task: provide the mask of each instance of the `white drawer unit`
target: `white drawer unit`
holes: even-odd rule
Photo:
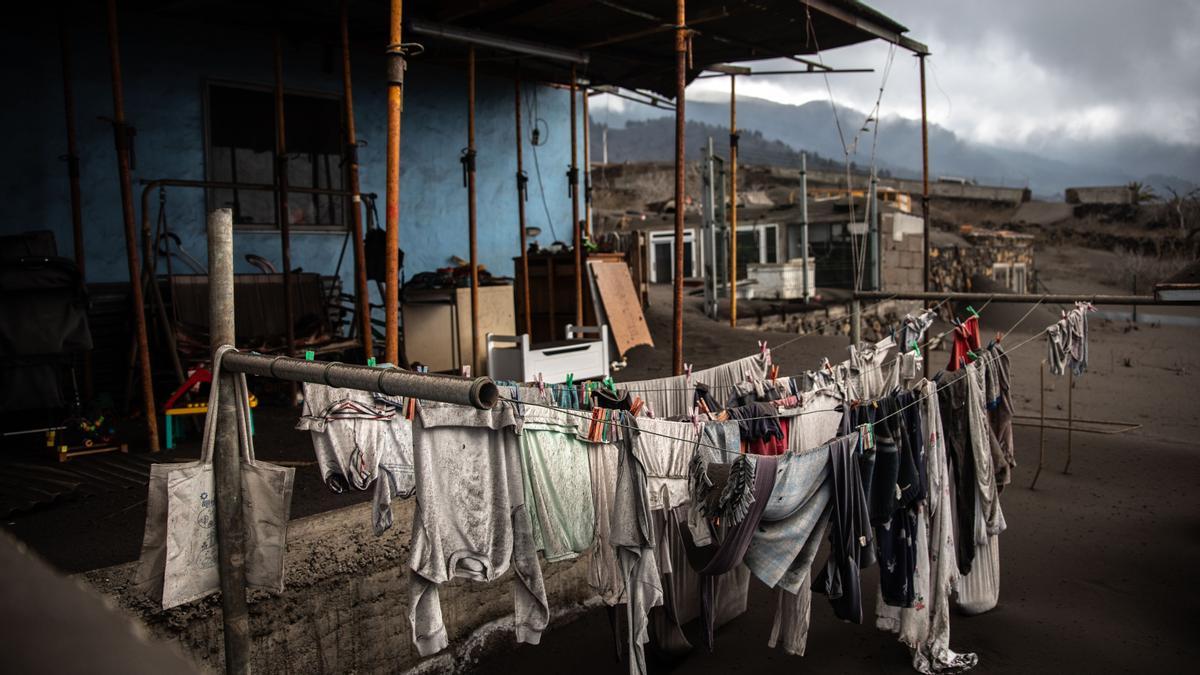
[[[604,378],[610,374],[608,326],[592,327],[579,327],[567,324],[565,340],[549,343],[530,345],[529,335],[498,335],[489,333],[486,337],[488,374],[492,379],[528,382],[534,381],[540,372],[545,384],[565,383],[569,374],[576,381]]]

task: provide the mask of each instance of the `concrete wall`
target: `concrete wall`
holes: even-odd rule
[[[1065,189],[1065,201],[1069,204],[1133,204],[1133,194],[1128,186],[1098,186],[1096,187],[1074,187]]]
[[[206,80],[270,86],[273,82],[271,34],[264,30],[125,12],[121,16],[121,46],[128,121],[137,127],[135,180],[155,178],[205,178],[203,95]],[[2,71],[8,98],[0,113],[0,124],[7,130],[0,142],[5,164],[0,174],[0,234],[48,228],[56,234],[60,255],[73,256],[66,164],[58,158],[67,152],[58,38],[54,22],[42,22],[24,32],[7,31]],[[466,142],[466,73],[432,66],[414,58],[409,68],[403,121],[400,243],[407,253],[406,274],[446,265],[449,255],[467,256],[467,206],[458,157]],[[81,168],[88,281],[127,281],[121,213],[111,125],[96,118],[114,114],[101,3],[71,31]],[[515,151],[512,81],[481,76],[478,85],[477,116],[479,239],[480,261],[496,274],[512,274],[511,258],[519,253],[515,185]],[[569,97],[563,90],[539,87],[536,112],[527,100],[525,118],[544,118],[550,134],[538,151],[545,189],[545,209],[533,166],[533,148],[526,143],[525,156],[531,179],[528,224],[549,233],[546,212],[563,238],[571,219],[564,172],[569,160]],[[386,112],[382,44],[355,44],[353,58],[357,137],[368,144],[360,150],[362,191],[385,195]],[[342,94],[337,27],[332,22],[328,29],[285,39],[284,76],[289,90]],[[204,264],[205,199],[201,190],[176,188],[168,193],[168,218],[186,247]],[[309,271],[333,272],[344,237],[343,233],[303,233],[293,228],[292,263]],[[280,253],[277,233],[242,231],[235,233],[237,272],[254,272],[241,257],[254,251],[278,263]],[[341,268],[346,285],[351,281],[350,252]]]
[[[921,218],[902,213],[884,213],[881,217],[882,263],[881,280],[882,290],[893,291],[924,291],[923,278],[924,271],[923,248],[923,222]]]
[[[930,181],[930,195],[935,198],[1001,202],[1017,205],[1031,199],[1030,189],[955,183],[944,183]],[[892,178],[879,178],[880,187],[893,189],[913,195],[916,203],[922,193],[922,181]],[[810,187],[828,185],[844,187],[846,182],[845,173],[839,172],[809,170],[807,175]],[[784,178],[799,181],[799,169],[771,167],[772,174]],[[865,176],[855,176],[856,185],[865,187],[867,180]]]
[[[252,671],[261,675],[328,672],[395,673],[418,667],[429,672],[449,672],[464,669],[483,651],[512,645],[512,571],[493,585],[457,580],[441,588],[441,604],[451,643],[442,653],[422,660],[413,648],[408,617],[409,599],[408,566],[413,500],[394,503],[396,526],[382,537],[375,537],[370,528],[370,503],[292,521],[288,532],[285,590],[279,597],[256,591],[250,594],[250,628],[252,639]],[[150,602],[133,595],[128,587],[136,562],[86,573],[83,579],[141,621],[156,638],[173,642],[204,669],[216,672],[224,669],[219,595],[163,612]],[[554,624],[583,611],[595,598],[586,581],[587,557],[542,566]]]

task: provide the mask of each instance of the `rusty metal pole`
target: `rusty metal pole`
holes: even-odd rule
[[[686,0],[676,0],[675,54],[676,58],[675,149],[675,253],[673,287],[673,374],[678,375],[683,374],[683,304],[684,258],[683,251],[684,239],[685,163],[685,95],[688,41],[688,31],[686,27]]]
[[[155,453],[159,451],[158,432],[143,292],[140,281],[141,275],[137,244],[130,161],[129,132],[125,117],[122,77],[120,59],[116,0],[107,0],[107,33],[109,45],[114,114],[113,119],[128,269],[138,351],[138,361],[141,378],[144,412],[149,450]]]
[[[584,234],[590,240],[592,236],[592,188],[590,178],[590,129],[589,96],[588,88],[585,87],[582,93],[583,159],[582,181],[584,198]]]
[[[472,375],[479,373],[479,357],[478,274],[477,245],[476,171],[475,118],[476,74],[476,58],[474,45],[468,48],[468,139],[466,159],[466,173],[468,196],[468,224],[470,279],[471,348]]]
[[[226,674],[250,673],[250,642],[246,596],[244,520],[242,516],[243,500],[241,489],[241,456],[237,433],[234,373],[223,371],[212,385],[220,387],[220,402],[217,410],[208,413],[216,416],[216,447],[214,453],[214,485],[216,494],[218,566],[221,595]],[[231,208],[213,210],[208,217],[208,245],[210,325],[210,341],[214,362],[218,347],[235,344],[235,321],[233,259],[233,216]]]
[[[920,83],[921,126],[922,160],[922,201],[923,235],[923,291],[928,293],[931,289],[930,250],[930,217],[928,139],[925,70],[925,62],[926,54],[918,54],[919,63]],[[923,361],[924,375],[927,379],[930,371],[930,358],[925,358]],[[924,308],[929,308],[931,304],[927,301]]]
[[[348,166],[349,189],[353,194],[351,199],[352,211],[351,225],[354,247],[356,314],[359,319],[361,337],[365,358],[374,357],[374,348],[371,321],[370,300],[366,270],[359,174],[359,168],[352,88],[351,52],[348,25],[349,13],[349,0],[342,0],[340,20],[342,51],[345,129],[345,137]]]
[[[388,80],[387,117],[388,137],[387,141],[385,214],[386,224],[386,262],[384,307],[386,327],[385,361],[399,365],[399,208],[400,172],[401,120],[405,67],[404,48],[402,44],[402,0],[391,0],[387,73]]]
[[[738,208],[737,199],[738,137],[736,121],[736,75],[730,74],[730,176],[731,190],[730,219],[730,323],[731,327],[737,327],[737,299],[736,295],[737,253],[737,224]]]
[[[576,101],[577,97],[576,68],[573,64],[570,70],[570,146],[571,156],[568,174],[569,189],[572,202],[572,227],[574,235],[575,310],[575,326],[583,325],[583,253],[582,230],[580,222],[579,195],[579,172],[577,162],[577,122]]]
[[[523,149],[521,103],[521,80],[519,66],[514,82],[515,128],[517,173],[516,171],[520,257],[520,274],[522,290],[522,307],[524,334],[532,336],[530,308],[529,265],[528,261],[525,200],[527,193],[527,178],[523,169]]]
[[[288,171],[283,80],[282,49],[282,36],[277,30],[273,40],[274,62],[274,104],[276,135],[275,157],[276,161],[277,207],[277,216],[280,233],[283,283],[286,353],[290,356],[295,356],[294,309],[292,289],[290,246],[290,214],[288,198]]]
[[[86,257],[81,208],[80,161],[75,120],[76,115],[71,73],[71,55],[69,35],[65,19],[60,18],[59,25],[62,73],[64,97],[64,110],[67,138],[67,153],[65,158],[67,162],[74,252],[74,258],[80,277],[80,283],[86,285]],[[87,350],[83,356],[84,395],[90,399],[93,391],[92,370],[92,350]]]
[[[1046,419],[1045,414],[1045,381],[1046,361],[1042,360],[1039,367],[1040,420],[1039,431],[1039,460],[1035,475],[1030,485],[1030,489],[1036,489],[1037,482],[1045,462],[1045,423]]]

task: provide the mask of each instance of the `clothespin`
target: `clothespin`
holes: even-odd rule
[[[979,315],[977,311],[973,308],[973,306],[968,305],[966,309],[968,313],[969,313],[973,316],[978,319]]]
[[[859,432],[863,450],[870,450],[875,448],[875,436],[872,422],[859,425],[857,427]]]
[[[698,437],[700,434],[702,429],[702,425],[699,416],[699,409],[697,406],[693,406],[691,417],[691,421],[693,425]]]
[[[692,374],[693,369],[693,365],[685,362],[684,367],[685,382],[687,383],[687,386],[690,386],[690,382]]]
[[[919,345],[915,339],[914,340],[910,340],[909,345],[912,351],[919,355],[920,355],[920,349]]]
[[[652,405],[649,401],[645,401],[645,406],[647,413],[647,417],[651,418],[655,418],[655,414]]]
[[[545,385],[543,375],[540,371],[536,377],[536,383],[540,394],[544,397],[545,395]]]
[[[367,359],[367,366],[370,367],[376,367],[376,358],[372,356]]]
[[[462,365],[460,371],[462,377],[471,377],[471,365]]]
[[[639,396],[635,396],[631,404],[629,413],[635,417],[641,410],[645,403]]]
[[[765,365],[770,366],[771,364],[771,354],[766,340],[762,340],[758,342],[760,351],[760,355],[764,360]]]
[[[306,350],[304,355],[305,361],[315,361],[315,352],[311,350]]]
[[[565,386],[570,389],[573,385],[574,376],[573,373],[568,373],[566,377]]]
[[[603,386],[611,391],[615,392],[615,384],[611,376],[608,376],[603,379]]]

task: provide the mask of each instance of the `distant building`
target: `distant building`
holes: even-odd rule
[[[1005,230],[990,230],[964,225],[959,233],[936,231],[931,233],[930,261],[931,291],[972,291],[976,279],[989,279],[1015,293],[1033,292],[1035,279],[1034,256],[1034,236]]]
[[[1134,203],[1135,198],[1133,192],[1128,185],[1114,186],[1071,187],[1065,190],[1065,201],[1069,204],[1112,204],[1117,205]]]

